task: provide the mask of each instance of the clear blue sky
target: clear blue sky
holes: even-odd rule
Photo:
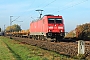
[[[62,15],[64,20],[65,26],[65,30],[68,31],[75,29],[76,26],[81,24],[88,23],[90,22],[90,0],[0,0],[0,26],[3,30],[4,28],[4,24],[6,28],[8,26],[10,25],[10,16],[13,16],[12,19],[13,20],[17,18],[18,16],[19,18],[17,20],[12,23],[12,24],[16,24],[20,25],[22,29],[27,30],[25,29],[29,29],[30,25],[30,23],[33,19],[37,19],[39,17],[39,13],[34,10],[40,9],[44,10],[43,13],[43,15],[48,14],[58,15]],[[19,21],[23,21],[24,22],[19,22]]]

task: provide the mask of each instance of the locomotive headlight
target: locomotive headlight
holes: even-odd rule
[[[63,32],[62,29],[61,32]]]
[[[58,29],[63,29],[63,27],[62,26],[58,26]]]
[[[49,32],[52,32],[50,29]]]
[[[47,28],[52,29],[53,29],[53,26],[50,26]]]

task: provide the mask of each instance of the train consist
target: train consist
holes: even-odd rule
[[[43,40],[49,40],[53,39],[58,40],[59,38],[59,40],[63,38],[64,38],[65,34],[64,23],[63,17],[58,15],[59,16],[49,15],[44,15],[43,17],[35,21],[33,21],[30,23],[30,27],[29,31],[25,31],[27,32],[23,31],[8,33],[5,34],[8,35],[20,37],[27,37],[38,40],[38,39]]]

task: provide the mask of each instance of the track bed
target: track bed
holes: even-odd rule
[[[37,46],[44,49],[54,51],[58,53],[62,54],[73,57],[74,55],[75,57],[78,53],[78,43],[76,42],[56,42],[58,43],[54,42],[44,41],[38,40],[34,40],[27,38],[26,38],[12,37],[14,38],[12,39],[16,39],[14,40],[19,41],[25,44],[29,44],[32,45]],[[90,56],[90,41],[86,41],[85,44],[85,57],[89,58]]]

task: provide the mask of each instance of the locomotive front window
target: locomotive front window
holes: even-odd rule
[[[56,19],[50,18],[48,19],[48,23],[54,23],[54,20]]]
[[[58,18],[56,18],[55,21],[57,23],[62,23],[62,19]]]
[[[60,18],[49,18],[48,21],[48,23],[62,23],[62,19]]]

